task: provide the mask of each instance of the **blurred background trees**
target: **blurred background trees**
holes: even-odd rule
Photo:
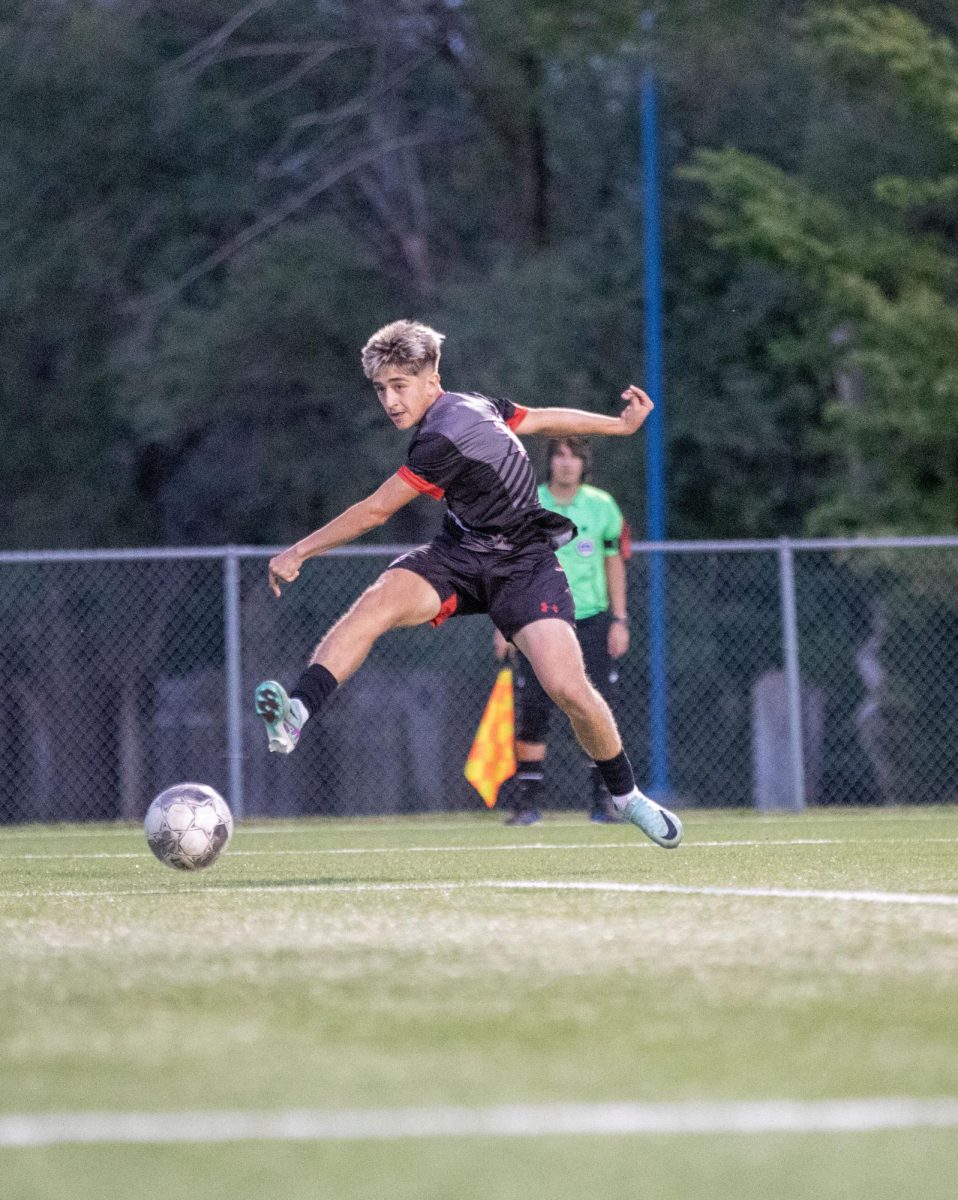
[[[958,222],[958,15],[942,0],[882,6],[777,0],[686,0],[642,21],[651,4],[521,0],[147,0],[126,4],[10,0],[0,8],[0,475],[4,548],[287,541],[359,498],[401,462],[403,445],[385,425],[358,368],[358,346],[376,326],[399,315],[421,315],[450,335],[443,371],[447,385],[614,411],[624,382],[643,378],[637,84],[643,64],[655,64],[660,90],[665,229],[670,535],[722,537],[853,531],[952,532],[958,519],[958,326],[954,301]],[[636,529],[642,529],[645,460],[638,444],[614,442],[598,455],[597,479],[619,493]],[[390,542],[419,538],[436,514],[417,503],[382,533]]]

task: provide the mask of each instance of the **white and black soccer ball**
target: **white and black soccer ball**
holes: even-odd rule
[[[198,870],[212,865],[231,840],[233,828],[232,814],[224,799],[212,787],[196,783],[181,783],[166,789],[152,801],[145,818],[145,833],[150,849],[160,861],[173,868],[184,870]]]

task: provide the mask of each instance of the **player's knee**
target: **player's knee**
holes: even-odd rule
[[[601,703],[601,699],[592,685],[584,677],[580,679],[572,678],[561,678],[552,682],[549,692],[556,705],[570,718],[587,718]]]

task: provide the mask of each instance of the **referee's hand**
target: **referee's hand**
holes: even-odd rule
[[[613,621],[609,627],[607,647],[610,658],[615,661],[623,657],[629,651],[630,638],[628,625],[622,622]]]

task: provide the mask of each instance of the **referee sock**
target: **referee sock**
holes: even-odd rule
[[[329,670],[320,664],[312,664],[304,671],[290,695],[290,699],[298,699],[306,709],[309,717],[317,714],[338,686],[338,682]]]
[[[596,760],[595,764],[611,796],[614,805],[619,809],[623,808],[627,800],[635,789],[634,774],[629,760],[623,748],[621,752],[613,758],[606,760]]]
[[[544,764],[542,760],[537,761],[517,761],[516,778],[519,785],[519,794],[516,807],[525,810],[537,810],[544,777]]]

